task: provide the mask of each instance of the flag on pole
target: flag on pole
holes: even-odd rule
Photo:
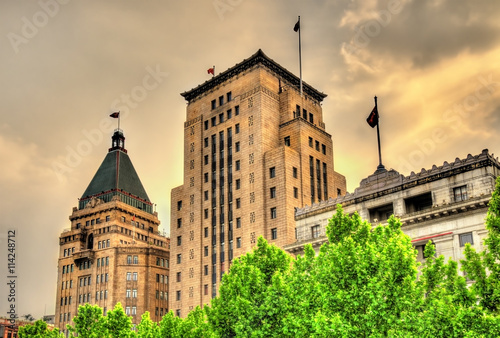
[[[115,118],[119,118],[119,113],[121,112],[115,112],[111,114],[110,113],[110,117]]]
[[[293,29],[296,33],[300,28],[300,17],[299,19],[295,25]]]
[[[378,110],[376,105],[371,112],[367,119],[367,123],[373,128],[378,125]]]
[[[214,75],[215,71],[214,72],[215,67],[216,66],[209,68],[207,71],[208,74],[210,74]]]

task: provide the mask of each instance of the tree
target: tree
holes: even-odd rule
[[[158,325],[150,319],[150,314],[147,310],[141,317],[141,321],[137,326],[137,337],[142,338],[155,338],[159,336],[160,336],[160,329]]]
[[[96,305],[87,304],[78,307],[78,314],[73,318],[74,326],[67,325],[68,330],[71,332],[73,337],[77,336],[81,338],[97,338],[108,337],[108,330],[106,320],[104,316],[100,307]]]
[[[19,338],[61,338],[64,336],[60,333],[58,328],[51,330],[48,327],[47,323],[42,320],[38,320],[32,324],[28,324],[24,326],[20,326],[18,333]]]
[[[475,282],[471,287],[480,305],[484,307],[489,313],[496,315],[500,315],[500,176],[496,181],[496,186],[489,203],[489,207],[486,220],[486,228],[488,231],[488,237],[484,240],[485,250],[479,253],[467,243],[465,250],[465,255],[466,259],[462,260],[463,270],[467,273],[467,277]]]
[[[118,302],[115,306],[113,310],[107,312],[105,324],[108,334],[110,338],[116,338],[129,337],[133,335],[132,326],[132,322],[131,318],[126,315],[120,302]]]
[[[244,336],[272,336],[277,330],[277,326],[280,322],[280,315],[286,310],[279,302],[284,298],[276,293],[276,284],[281,282],[282,275],[290,270],[291,262],[290,256],[280,249],[273,245],[269,245],[261,236],[254,250],[234,260],[228,274],[224,275],[219,291],[219,296],[212,300],[211,308],[207,309],[208,322],[217,336],[225,337]]]

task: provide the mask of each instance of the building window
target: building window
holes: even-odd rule
[[[209,198],[208,190],[204,191],[204,199],[206,202]]]
[[[271,231],[271,238],[272,240],[276,240],[277,238],[277,228],[272,228]]]
[[[126,280],[128,281],[132,280],[132,276],[131,272],[127,272],[126,275]]]
[[[133,280],[136,281],[138,280],[138,273],[137,272],[133,272]]]
[[[308,141],[309,147],[313,147],[313,141],[312,137],[308,137]]]
[[[130,312],[130,307],[128,306],[125,308],[125,312],[127,316],[129,316],[131,311]]]
[[[209,143],[209,140],[207,136],[205,139],[204,137],[204,146],[205,148],[208,147]]]
[[[209,213],[208,209],[204,209],[204,218],[207,219],[208,219],[209,215]]]
[[[204,256],[207,257],[209,253],[209,249],[208,246],[205,246],[204,249]]]
[[[239,114],[239,105],[234,107],[235,111],[235,116],[238,116]]]
[[[178,218],[177,221],[177,228],[181,228],[182,226],[182,218]]]
[[[209,163],[209,159],[208,155],[205,155],[204,158],[204,165],[207,165]]]
[[[239,152],[240,150],[240,142],[236,142],[235,145],[235,152]]]
[[[204,295],[208,295],[208,289],[209,291],[208,284],[205,284],[204,287]]]
[[[128,289],[126,291],[126,298],[130,298],[131,296],[131,291],[132,290]]]
[[[176,292],[176,301],[180,301],[181,299],[181,292],[182,291],[178,290]],[[178,310],[179,312],[181,311],[179,310]]]
[[[236,219],[236,226],[237,228],[241,228],[241,218],[239,217],[237,218]]]
[[[235,134],[239,134],[240,130],[240,126],[239,123],[235,125]]]
[[[467,200],[467,188],[464,184],[464,186],[457,187],[453,189],[455,202],[463,201]]]
[[[272,199],[276,197],[276,187],[271,187],[270,190],[270,198]]]
[[[177,209],[179,212],[182,208],[182,199],[181,201],[177,201]]]
[[[181,246],[182,242],[182,236],[177,236],[177,246]]]
[[[211,101],[211,108],[212,110],[216,108],[216,100],[215,99]]]
[[[236,190],[239,190],[240,188],[240,182],[241,184],[240,179],[237,179],[236,182]]]
[[[220,113],[222,114],[219,114],[219,123],[223,123],[224,121],[224,113]]]
[[[319,141],[315,141],[315,148],[318,152],[319,150],[319,145],[320,145]]]
[[[276,207],[274,207],[270,209],[270,213],[271,219],[276,219],[277,215],[277,212]]]
[[[240,198],[237,198],[236,201],[236,209],[239,209],[241,206],[241,202]]]
[[[212,127],[216,126],[217,123],[216,118],[215,116],[211,118],[211,125]]]
[[[315,225],[311,227],[312,238],[318,238],[320,235],[320,225]]]
[[[284,145],[286,146],[290,146],[290,136],[286,136],[284,139]]]
[[[127,256],[127,264],[132,264],[132,256],[128,255],[130,256]]]
[[[207,130],[208,130],[209,126],[209,121],[207,120],[205,121],[204,122],[204,129]]]
[[[230,102],[232,99],[232,94],[233,93],[229,92],[226,94],[227,102]]]
[[[341,194],[341,189],[339,188],[337,188],[337,196],[340,196]]]
[[[237,160],[235,163],[235,170],[238,171],[240,170],[240,160]]]
[[[241,248],[241,237],[237,237],[236,240],[236,246],[237,248]]]
[[[224,96],[220,96],[219,99],[219,106],[223,105],[224,103]]]
[[[177,282],[181,282],[181,272],[177,272],[176,275],[176,280]]]
[[[227,111],[227,119],[231,119],[232,117],[232,110],[230,109],[228,110]]]
[[[269,170],[270,174],[270,178],[274,178],[276,176],[276,172],[275,167],[271,167]]]
[[[298,196],[298,189],[297,187],[293,187],[293,194],[294,198],[296,198],[297,200]]]
[[[208,265],[204,265],[204,275],[207,276],[209,272],[209,268]]]
[[[473,236],[472,232],[468,232],[468,233],[459,234],[459,237],[460,247],[464,247],[466,244],[466,243],[470,243],[471,245],[475,244],[473,242]]]
[[[177,254],[177,264],[181,264],[182,260],[182,258],[181,254]]]
[[[138,256],[133,256],[133,262],[134,264],[138,264]]]
[[[313,114],[311,113],[309,113],[309,121],[310,123],[314,123],[314,121]]]
[[[321,146],[322,150],[322,152],[325,156],[326,154],[326,145],[322,144]]]

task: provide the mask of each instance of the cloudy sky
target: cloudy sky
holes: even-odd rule
[[[30,313],[37,317],[55,312],[56,272],[59,233],[70,226],[68,217],[106,154],[114,125],[108,115],[115,109],[123,111],[121,126],[125,133],[127,149],[151,200],[156,204],[163,227],[168,232],[170,189],[182,184],[183,129],[186,103],[179,94],[209,79],[207,69],[215,64],[217,74],[261,49],[271,58],[298,75],[298,35],[292,30],[299,14],[302,22],[303,80],[328,95],[323,104],[324,121],[334,141],[335,169],[347,177],[349,191],[354,191],[361,179],[372,173],[378,164],[376,133],[365,121],[373,106],[373,96],[378,95],[383,163],[405,175],[436,164],[480,153],[486,147],[493,153],[499,153],[500,105],[500,58],[499,29],[500,2],[487,0],[413,0],[283,0],[271,1],[259,0],[117,1],[40,0],[36,1],[1,1],[0,6],[0,157],[2,161],[0,176],[0,277],[7,275],[7,229],[16,229],[17,311],[19,315]],[[0,281],[0,310],[3,316],[8,309],[6,279]]]

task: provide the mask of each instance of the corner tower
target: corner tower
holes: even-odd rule
[[[116,129],[112,137],[112,145],[102,163],[70,216],[71,227],[64,230],[60,236],[60,250],[58,264],[58,273],[55,326],[66,332],[66,324],[72,324],[72,319],[77,313],[78,306],[87,303],[99,305],[106,312],[120,302],[134,324],[139,323],[143,312],[150,311],[152,320],[159,321],[168,310],[169,240],[158,232],[159,222],[157,212],[153,211],[153,206],[125,149],[125,138],[121,129]]]
[[[234,258],[252,249],[260,235],[280,247],[295,242],[295,209],[345,193],[345,178],[334,171],[332,137],[325,129],[321,104],[326,95],[304,82],[302,97],[299,90],[299,79],[259,50],[254,55],[197,87],[181,94],[188,103],[184,128],[184,184],[172,190],[171,202],[172,276],[170,306],[178,316],[184,316],[196,306],[208,303],[217,293],[223,274],[227,272]]]

